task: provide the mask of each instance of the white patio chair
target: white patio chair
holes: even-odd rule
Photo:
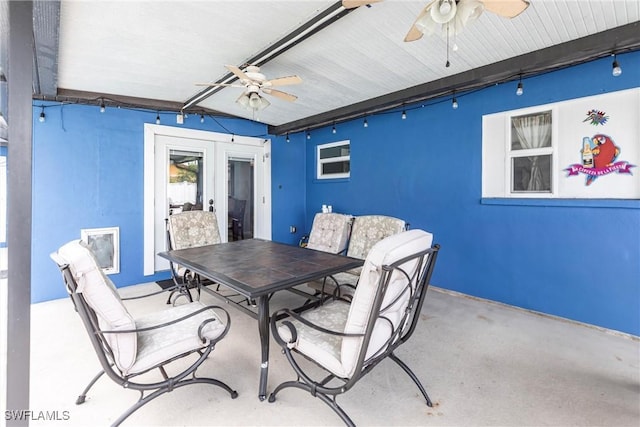
[[[213,211],[192,210],[171,215],[167,219],[167,241],[169,250],[203,246],[221,243],[221,238],[216,215]],[[177,266],[170,262],[170,270],[174,284],[167,302],[175,304],[182,295],[192,302],[193,298],[189,289],[195,287],[199,299],[202,280],[199,275],[181,266]]]
[[[377,243],[369,252],[362,268],[358,285],[351,301],[338,298],[329,301],[301,314],[289,309],[277,311],[271,318],[272,335],[280,346],[298,377],[296,381],[288,381],[277,386],[269,397],[270,402],[275,401],[277,394],[286,388],[292,387],[305,390],[331,407],[348,426],[354,426],[353,422],[336,401],[337,396],[348,391],[365,375],[387,357],[397,363],[411,378],[418,387],[428,406],[433,406],[424,388],[414,373],[394,353],[399,346],[408,341],[416,327],[434,268],[439,246],[432,244],[432,234],[417,229],[393,235]],[[309,372],[317,372],[298,363],[298,354],[313,362],[327,372],[321,378]]]
[[[330,253],[338,254],[346,252],[347,246],[349,239],[353,217],[349,215],[337,213],[317,213],[314,218],[311,230],[308,239],[306,247],[312,249]]]
[[[168,308],[140,317],[135,318],[128,312],[111,280],[103,273],[90,249],[84,242],[78,240],[67,243],[51,256],[61,270],[66,289],[84,325],[102,368],[76,400],[76,404],[84,404],[87,393],[103,373],[125,389],[139,390],[140,394],[139,400],[120,416],[112,425],[117,426],[138,409],[152,400],[179,387],[200,383],[211,384],[223,389],[235,399],[238,393],[221,381],[212,378],[196,377],[196,370],[209,356],[217,343],[224,338],[230,327],[229,314],[218,306],[206,306],[198,301]],[[165,368],[171,363],[191,356],[196,358],[189,364],[179,363],[171,367],[179,373],[170,376]],[[155,376],[140,376],[155,369],[159,370],[162,380]]]
[[[347,256],[364,260],[373,246],[377,243],[385,238],[406,230],[408,226],[404,220],[390,216],[378,215],[363,215],[354,217],[349,240],[346,252]],[[328,294],[333,294],[339,289],[343,296],[347,296],[352,295],[360,275],[360,267],[359,268],[336,274],[328,278],[322,283],[317,282],[310,284],[310,287]],[[337,287],[337,283],[344,286]]]

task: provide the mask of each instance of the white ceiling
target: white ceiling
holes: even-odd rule
[[[292,103],[273,97],[267,97],[272,105],[255,116],[234,102],[243,89],[233,87],[225,88],[190,108],[204,108],[277,126],[325,115],[329,112],[417,86],[440,81],[488,65],[640,21],[640,0],[533,0],[525,12],[511,20],[486,12],[454,39],[459,50],[450,52],[451,67],[445,67],[447,52],[446,38],[437,34],[407,44],[403,39],[418,14],[429,0],[415,1],[385,0],[352,11],[301,42],[264,63],[261,69],[268,79],[295,74],[304,79],[302,84],[277,88],[299,97]],[[71,92],[143,98],[184,104],[204,89],[196,83],[215,82],[229,74],[224,64],[242,65],[337,2],[333,1],[138,1],[81,1],[61,0],[56,90],[60,93]],[[528,72],[525,62],[520,68],[501,72],[511,79]],[[611,50],[616,49],[617,40],[611,39]]]

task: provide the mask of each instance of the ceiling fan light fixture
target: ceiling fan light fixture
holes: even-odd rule
[[[422,18],[415,22],[415,26],[420,32],[426,35],[431,35],[435,33],[439,28],[439,24],[434,21],[430,14],[425,14]]]
[[[457,5],[457,13],[455,14],[454,29],[454,34],[459,34],[465,26],[477,19],[481,16],[484,10],[484,4],[477,0],[460,0]]]
[[[246,109],[251,109],[251,107],[249,105],[249,96],[246,94],[241,95],[236,101],[239,105]]]
[[[453,0],[439,0],[431,7],[430,14],[431,18],[438,24],[444,24],[449,22],[455,17],[457,9],[456,2]]]
[[[260,102],[258,108],[258,110],[261,110],[267,108],[270,104],[270,102],[265,98],[258,95]]]
[[[248,97],[248,104],[249,108],[254,109],[259,109],[261,106],[261,97],[256,93],[251,93]]]

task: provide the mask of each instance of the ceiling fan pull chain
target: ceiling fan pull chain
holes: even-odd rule
[[[447,59],[446,62],[445,67],[449,67],[450,66],[449,55],[449,31],[450,25],[451,24],[447,23],[446,30],[446,55]]]

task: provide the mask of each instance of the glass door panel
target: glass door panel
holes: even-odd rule
[[[176,150],[171,149],[169,153],[168,166],[167,198],[169,206],[170,214],[177,213],[188,210],[203,210],[203,182],[204,156],[203,152]]]
[[[228,201],[227,205],[228,213],[228,241],[250,238],[254,237],[254,220],[255,210],[254,201],[255,197],[254,182],[254,162],[253,158],[247,158],[229,157],[227,163],[227,187]]]

